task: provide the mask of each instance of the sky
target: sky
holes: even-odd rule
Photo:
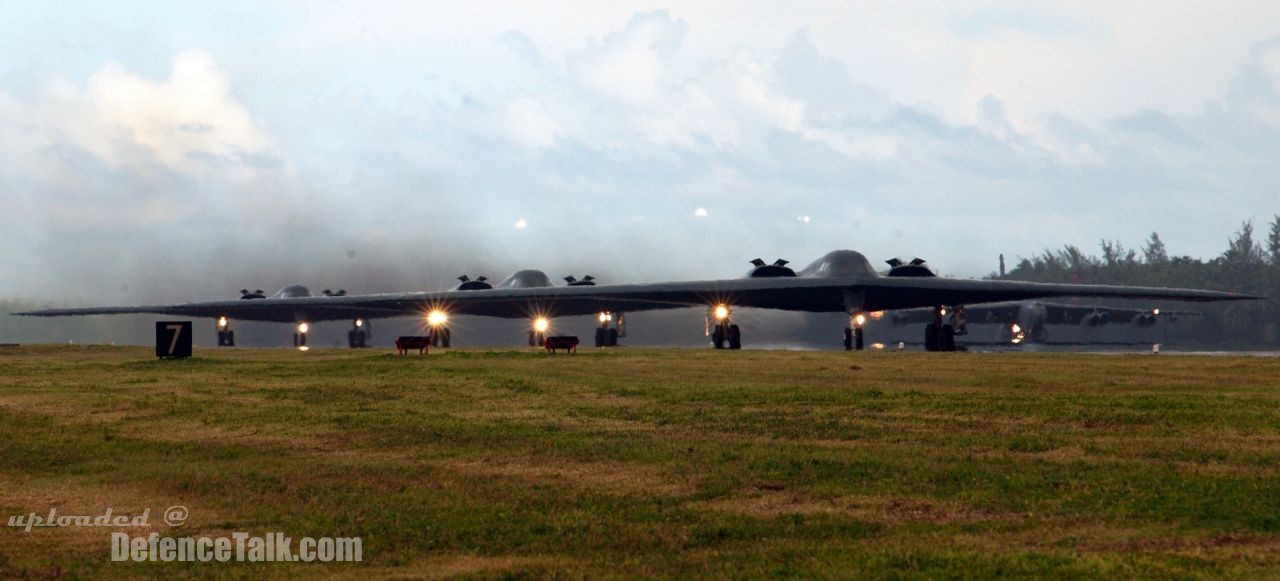
[[[1280,2],[1212,2],[629,2],[0,2],[0,296],[97,304],[228,298],[241,288],[272,290],[289,283],[362,292],[445,288],[460,274],[500,277],[521,267],[619,282],[719,278],[743,275],[753,257],[806,263],[832,249],[858,249],[874,260],[921,256],[946,275],[982,276],[995,270],[1001,252],[1011,260],[1070,243],[1093,251],[1102,237],[1137,247],[1156,230],[1174,255],[1216,257],[1243,220],[1270,221],[1280,203]]]

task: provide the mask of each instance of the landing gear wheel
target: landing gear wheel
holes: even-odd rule
[[[730,350],[740,350],[742,346],[741,341],[741,332],[737,323],[729,326],[728,341]]]
[[[594,343],[596,348],[601,348],[606,346],[607,338],[607,332],[605,328],[597,327],[595,334],[595,338]]]
[[[855,350],[861,351],[864,347],[864,340],[863,329],[860,327],[854,330],[854,340]]]
[[[938,329],[936,325],[932,323],[928,323],[925,328],[925,335],[924,342],[926,351],[931,352],[938,350]]]
[[[609,329],[606,335],[606,345],[609,347],[618,347],[618,339],[619,333],[617,329]]]
[[[536,332],[531,330],[528,334],[528,346],[533,347],[538,346],[537,337]]]
[[[941,330],[939,345],[940,350],[949,352],[953,352],[956,350],[955,339],[955,332],[952,325],[944,325]]]
[[[846,351],[852,351],[854,342],[853,335],[853,329],[846,327],[843,333],[843,344]]]
[[[235,346],[235,331],[227,331],[226,346],[231,347]]]
[[[445,348],[451,348],[451,331],[448,327],[441,329],[440,347]]]
[[[712,332],[712,342],[715,349],[724,349],[725,347],[726,333],[723,325],[716,325]]]

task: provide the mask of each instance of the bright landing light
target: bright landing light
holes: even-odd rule
[[[860,327],[865,324],[866,320],[866,316],[860,312],[859,314],[855,315],[854,319],[855,325]]]
[[[724,305],[717,305],[714,310],[714,315],[717,320],[722,320],[726,319],[729,315],[729,308]]]
[[[1017,345],[1024,341],[1026,337],[1020,325],[1016,323],[1013,323],[1010,328],[1011,334],[1011,344]]]
[[[364,325],[364,321],[361,319],[356,319],[355,324],[356,327],[361,327]]]
[[[439,310],[434,310],[428,313],[427,318],[428,324],[432,326],[438,326],[447,322],[448,318],[444,312]]]
[[[297,328],[298,332],[303,334],[307,333],[309,329],[309,325],[304,322],[298,325]]]
[[[535,320],[533,324],[535,331],[540,332],[538,333],[546,332],[549,327],[549,321],[545,318],[540,317]]]
[[[220,317],[217,321],[217,326],[220,328],[224,328],[228,325],[228,321],[226,317]]]

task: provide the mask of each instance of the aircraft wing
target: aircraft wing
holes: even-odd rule
[[[1016,302],[1012,303],[999,303],[986,305],[966,306],[965,313],[968,323],[998,323],[1005,324],[1017,321],[1022,303]],[[928,322],[932,322],[932,317],[930,312],[930,318]]]
[[[1079,325],[1086,317],[1097,314],[1104,314],[1109,317],[1109,321],[1117,323],[1129,323],[1139,316],[1155,315],[1160,317],[1181,316],[1200,316],[1201,312],[1191,311],[1160,309],[1158,315],[1154,314],[1152,309],[1098,305],[1061,303],[1053,302],[1035,302],[1035,306],[1044,310],[1047,324]],[[969,324],[1007,324],[1017,322],[1025,303],[1021,302],[1009,302],[966,306],[965,313]],[[892,320],[899,324],[932,322],[934,317],[932,309],[909,309],[893,313]]]
[[[868,305],[866,310],[889,310],[942,305],[965,305],[968,312],[968,306],[1043,298],[1074,297],[1128,299],[1167,300],[1202,302],[1242,300],[1254,300],[1262,298],[1228,292],[1177,288],[1044,283],[944,278],[940,277],[899,279],[885,277],[863,282],[867,289]]]
[[[49,309],[18,314],[32,316],[65,316],[143,313],[211,318],[223,316],[239,320],[290,322],[417,316],[439,307],[452,315],[473,315],[510,318],[555,317],[592,314],[603,311],[630,312],[727,304],[734,307],[750,307],[810,312],[837,312],[894,310],[943,305],[967,305],[1055,297],[1087,297],[1193,301],[1197,302],[1254,299],[1258,297],[1208,290],[975,280],[934,277],[799,277],[755,278],[651,284],[509,288],[316,297],[231,300],[148,306]]]
[[[1129,323],[1139,316],[1150,315],[1163,317],[1178,316],[1197,316],[1202,314],[1196,311],[1180,311],[1161,309],[1158,315],[1154,314],[1151,309],[1141,309],[1091,305],[1078,305],[1049,303],[1044,305],[1046,310],[1048,324],[1063,324],[1076,325],[1081,323],[1086,318],[1096,314],[1107,316],[1110,322],[1119,323]]]
[[[1002,302],[997,303],[974,305],[965,305],[965,313],[968,323],[975,324],[1007,323],[1016,321],[1023,303],[1019,302]],[[890,319],[896,324],[918,324],[932,323],[934,319],[933,308],[912,308],[893,312]]]

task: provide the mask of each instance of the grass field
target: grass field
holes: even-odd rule
[[[1063,355],[798,352],[625,349],[551,357],[528,351],[462,351],[401,358],[381,351],[200,350],[191,361],[157,361],[143,348],[89,347],[0,347],[0,513],[89,514],[152,511],[153,531],[176,535],[282,532],[291,536],[360,536],[364,543],[362,564],[110,563],[108,530],[90,528],[0,529],[0,577],[113,576],[582,576],[1035,576],[1280,577],[1280,360],[1265,358]],[[189,507],[190,521],[171,531],[158,517],[171,504]]]

